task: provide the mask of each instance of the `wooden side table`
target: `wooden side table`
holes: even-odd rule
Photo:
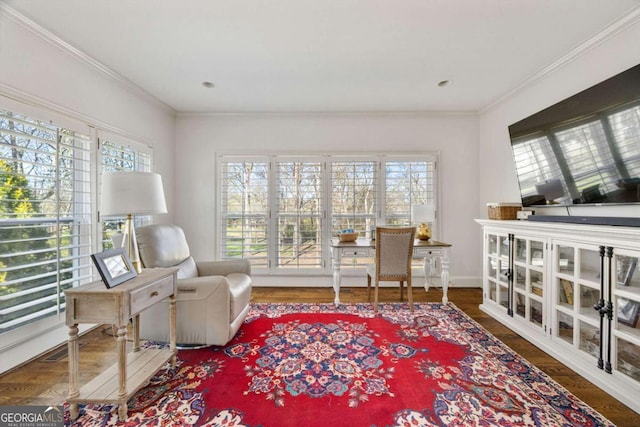
[[[176,278],[177,268],[146,269],[136,277],[108,290],[101,280],[74,288],[65,290],[66,302],[66,324],[69,328],[68,348],[69,360],[69,392],[70,415],[73,420],[78,416],[78,404],[94,402],[118,404],[120,420],[127,417],[127,401],[137,391],[169,360],[175,365],[176,353],[176,297],[177,291]],[[79,375],[79,352],[78,323],[112,324],[117,327],[117,345],[118,362],[80,388],[78,383]],[[139,313],[166,298],[170,298],[170,345],[169,349],[140,349],[139,334]],[[127,327],[130,319],[133,319],[133,350],[128,355],[126,350],[127,338]]]

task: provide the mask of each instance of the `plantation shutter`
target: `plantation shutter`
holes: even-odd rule
[[[330,163],[331,177],[331,228],[331,234],[335,235],[342,229],[352,229],[364,236],[368,236],[371,229],[375,227],[378,206],[377,197],[378,186],[377,182],[378,162],[370,160],[345,160],[331,159]]]
[[[384,175],[385,183],[384,188],[386,225],[405,226],[411,225],[411,206],[415,204],[424,204],[435,205],[434,188],[434,175],[435,161],[421,161],[387,160],[384,164]]]
[[[357,156],[317,154],[247,155],[234,153],[217,155],[217,189],[215,196],[218,201],[217,236],[217,256],[222,259],[244,258],[249,260],[259,273],[330,273],[330,239],[337,236],[339,230],[352,229],[363,239],[369,239],[377,221],[390,225],[411,224],[411,206],[415,204],[430,204],[437,208],[437,155],[425,153],[420,155],[370,154]],[[354,269],[360,269],[361,259],[353,264]],[[437,227],[437,219],[432,226]]]
[[[92,180],[91,156],[92,142],[89,135],[66,129],[16,113],[0,109],[0,334],[60,313],[65,307],[63,290],[91,280],[91,260],[93,227]]]
[[[269,268],[269,235],[270,205],[269,192],[270,164],[268,159],[263,157],[257,159],[224,157],[219,160],[220,216],[220,228],[219,251],[222,259],[242,258],[251,260],[252,267],[261,268]]]
[[[323,160],[291,160],[284,158],[277,158],[276,163],[277,224],[278,235],[276,267],[281,268],[323,268],[322,254],[323,248],[322,236],[323,208]]]

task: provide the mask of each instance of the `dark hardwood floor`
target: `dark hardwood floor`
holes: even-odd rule
[[[619,427],[640,427],[640,415],[619,402],[603,391],[490,317],[478,308],[482,298],[481,289],[454,288],[449,290],[449,300],[475,320],[495,336],[542,370],[580,399],[595,409]],[[50,352],[27,364],[0,376],[0,405],[15,405],[22,404],[45,405],[61,404],[65,400],[68,389],[68,378],[67,374],[68,362],[65,345]],[[106,367],[115,363],[115,339],[110,326],[101,326],[82,336],[81,341],[80,383],[84,383]],[[253,289],[253,302],[306,302],[329,303],[333,302],[333,290],[329,288],[292,288],[258,287]],[[366,288],[344,288],[341,292],[341,301],[346,303],[366,301]],[[427,293],[420,288],[414,288],[414,301],[440,301],[443,295],[439,289],[432,289]],[[399,288],[381,288],[380,299],[384,301],[397,301],[399,297]]]

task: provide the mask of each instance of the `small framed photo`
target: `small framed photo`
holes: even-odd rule
[[[640,316],[640,303],[635,301],[628,300],[624,298],[618,298],[617,303],[617,317],[619,322],[632,327],[636,327]]]
[[[618,259],[617,272],[617,284],[620,286],[629,286],[631,281],[638,262],[638,258],[626,257],[621,257]]]
[[[117,248],[90,255],[91,256],[106,287],[111,288],[137,276],[137,273],[131,261],[123,248]]]

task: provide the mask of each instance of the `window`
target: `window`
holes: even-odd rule
[[[356,157],[322,155],[310,156],[291,156],[285,155],[263,156],[219,155],[218,160],[218,192],[221,196],[219,208],[219,253],[221,258],[245,258],[251,260],[254,271],[287,273],[329,273],[329,239],[342,229],[353,228],[364,238],[370,238],[370,232],[377,224],[406,225],[411,223],[410,213],[412,204],[436,204],[436,155],[407,156],[371,155]]]
[[[91,152],[92,142],[89,136],[7,111],[0,111],[0,284],[0,334],[53,315],[59,314],[64,307],[63,290],[91,280],[91,261],[89,256],[92,252]]]
[[[99,150],[95,132],[86,125],[63,119],[70,126],[64,127],[5,109],[0,109],[0,324],[1,350],[62,323],[65,306],[64,290],[97,279],[90,255],[111,245],[105,238],[101,246],[98,230],[96,202],[99,198],[97,180],[103,170],[151,170],[151,150],[139,144],[119,143],[104,139]],[[117,224],[107,222],[104,229],[113,230]],[[36,110],[34,116],[41,114]]]
[[[253,266],[259,268],[267,268],[269,261],[267,255],[269,216],[269,207],[268,186],[270,164],[265,160],[254,160],[226,159],[221,165],[221,178],[220,182],[222,231],[220,240],[221,244],[221,254],[223,258],[243,258],[251,260]]]
[[[375,227],[378,209],[378,188],[377,184],[379,165],[378,160],[365,160],[331,159],[330,163],[331,167],[331,228],[332,234],[345,229],[352,229],[367,236],[371,229]]]
[[[323,210],[323,162],[318,160],[310,161],[277,158],[276,163],[276,197],[277,201],[276,224],[278,235],[277,241],[276,264],[277,268],[321,268],[323,264],[322,252]]]
[[[385,211],[386,223],[390,225],[407,226],[411,224],[411,206],[417,204],[433,204],[434,196],[434,162],[403,160],[390,160],[384,162],[385,171]]]

